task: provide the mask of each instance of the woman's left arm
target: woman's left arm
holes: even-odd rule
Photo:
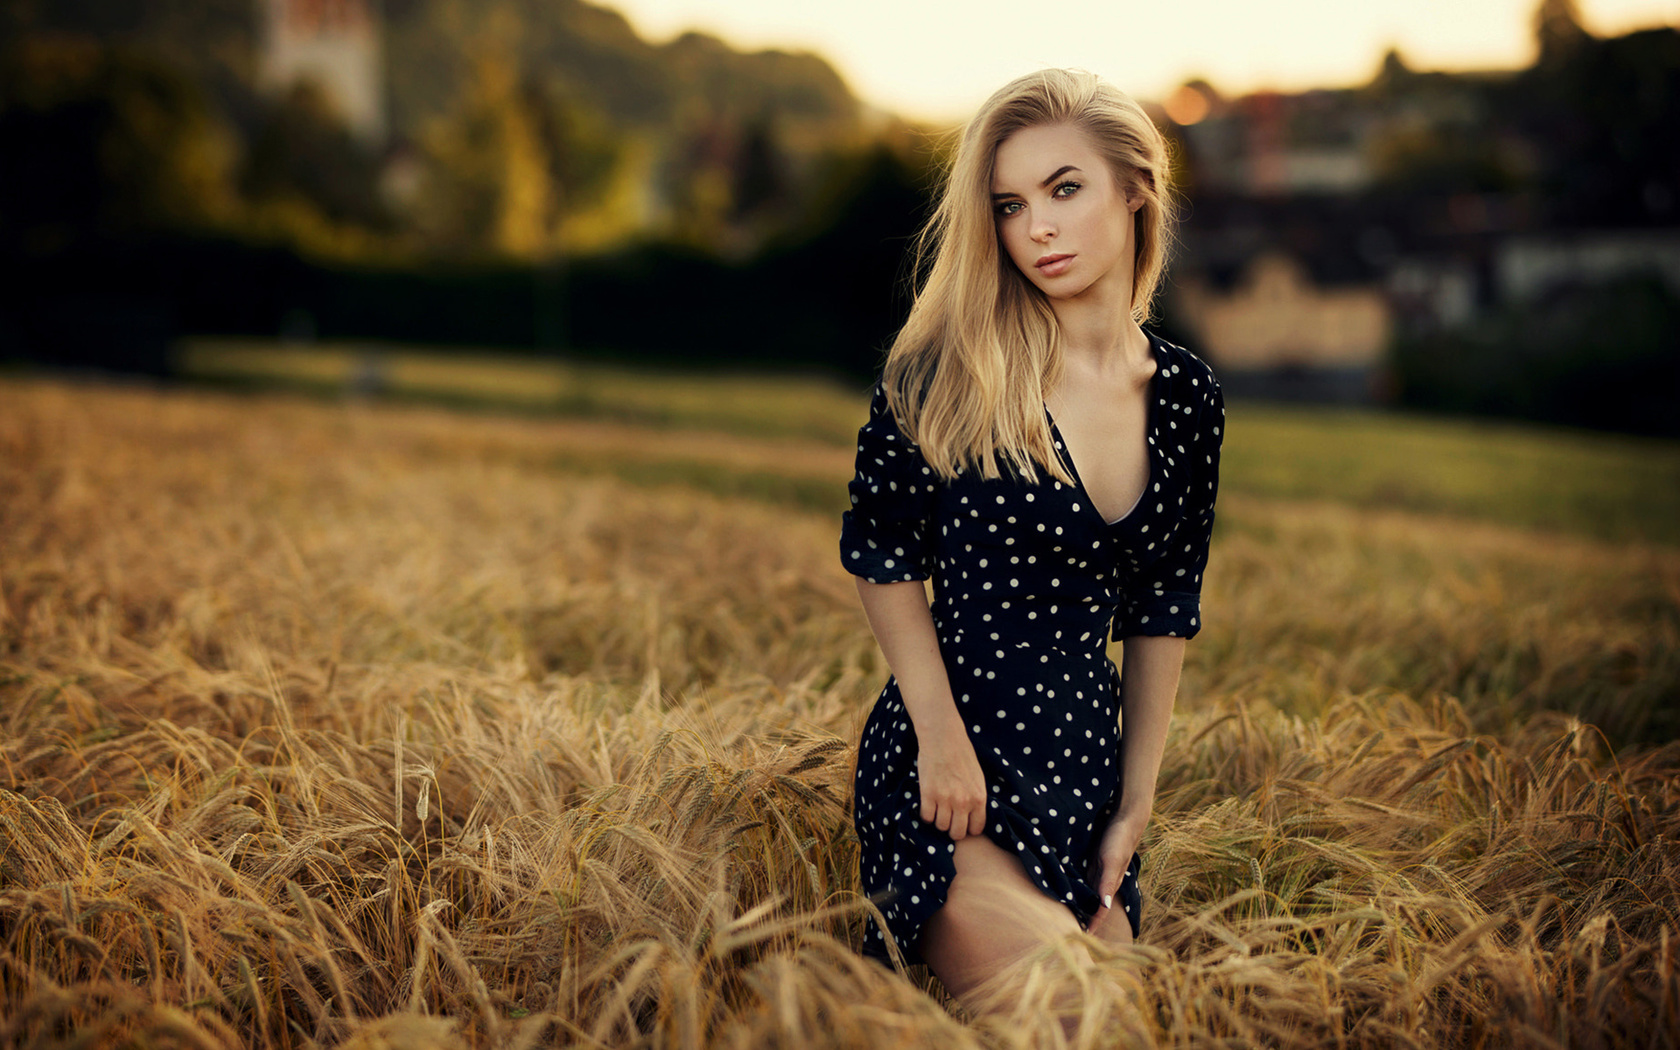
[[[1182,667],[1186,642],[1183,637],[1138,635],[1123,641],[1120,706],[1122,713],[1120,752],[1122,762],[1121,803],[1103,836],[1098,852],[1102,868],[1097,888],[1108,908],[1150,820],[1158,777]]]
[[[1108,908],[1149,822],[1167,734],[1183,664],[1186,640],[1200,632],[1202,624],[1200,598],[1214,520],[1225,419],[1223,391],[1211,372],[1204,372],[1205,381],[1192,377],[1191,389],[1199,391],[1202,401],[1195,432],[1198,438],[1184,466],[1190,471],[1184,526],[1158,561],[1145,570],[1114,622],[1113,637],[1123,643],[1121,670],[1120,803],[1099,845],[1100,872],[1096,888]]]

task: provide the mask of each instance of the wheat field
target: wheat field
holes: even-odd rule
[[[865,915],[848,812],[854,738],[886,672],[834,551],[850,451],[834,442],[291,398],[13,380],[0,381],[0,1044],[9,1047],[1340,1047],[1675,1047],[1680,1035],[1680,744],[1680,548],[1233,490],[1222,499],[1201,635],[1191,645],[1145,854],[1143,942],[1072,971],[1052,952],[1023,971],[1010,1012],[968,1019],[920,969],[898,974],[855,955]]]

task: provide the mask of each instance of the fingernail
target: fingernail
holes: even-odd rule
[[[1113,900],[1112,894],[1105,894],[1102,899],[1105,908],[1111,908]]]

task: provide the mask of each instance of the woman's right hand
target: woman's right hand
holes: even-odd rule
[[[984,833],[987,807],[986,782],[970,739],[959,721],[954,720],[940,731],[918,736],[917,775],[920,787],[920,817],[949,834],[954,841]]]
[[[952,695],[923,584],[919,580],[874,584],[860,577],[856,586],[873,632],[891,667],[918,742],[917,775],[920,787],[920,817],[958,840],[984,832],[987,803],[985,778]]]

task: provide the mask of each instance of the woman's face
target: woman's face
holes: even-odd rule
[[[1143,202],[1140,195],[1127,196],[1082,130],[1068,124],[1029,127],[1011,134],[997,149],[991,190],[996,226],[1002,246],[1019,271],[1052,300],[1114,298],[1121,308],[1130,310],[1135,247],[1134,214]]]

